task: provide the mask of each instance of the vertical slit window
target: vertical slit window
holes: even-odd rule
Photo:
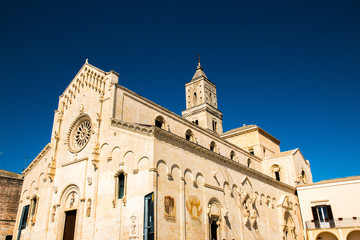
[[[124,197],[125,181],[125,177],[123,173],[121,173],[118,177],[118,199],[122,199]]]

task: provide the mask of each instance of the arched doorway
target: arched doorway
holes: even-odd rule
[[[82,213],[79,212],[79,206],[80,202],[79,193],[79,188],[75,185],[71,185],[66,188],[62,194],[61,199],[61,203],[59,221],[58,235],[57,239],[66,240],[73,240],[77,234],[77,226],[79,221],[79,217]]]
[[[316,238],[316,240],[338,240],[338,238],[333,234],[329,232],[323,232],[319,234]]]
[[[296,238],[295,228],[295,224],[293,219],[291,215],[287,210],[284,215],[283,235],[283,239],[288,240],[295,240]]]
[[[220,240],[221,238],[220,230],[221,216],[221,205],[217,198],[211,198],[208,204],[209,229],[210,240]]]
[[[352,233],[351,231],[349,235],[348,233],[347,240],[356,240],[360,239],[360,231],[352,231]]]

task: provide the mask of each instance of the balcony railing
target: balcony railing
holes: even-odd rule
[[[317,221],[311,220],[313,221],[307,221],[305,222],[306,226],[306,229],[310,230],[314,229],[329,228],[336,228],[355,227],[360,227],[360,218],[337,218],[339,219],[332,220],[328,220],[324,222]]]

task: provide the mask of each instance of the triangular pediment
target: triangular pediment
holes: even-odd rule
[[[248,177],[246,175],[241,182],[242,186],[249,185],[250,189],[252,186],[252,185]]]
[[[96,92],[100,95],[104,95],[106,87],[110,85],[110,83],[117,83],[118,79],[118,74],[112,71],[108,72],[103,71],[88,63],[87,59],[86,61],[79,71],[73,79],[60,97],[60,108],[65,110],[71,105],[74,100],[84,88],[92,89],[90,90]],[[110,80],[110,82],[107,81]]]
[[[285,195],[283,195],[280,200],[278,204],[278,206],[280,206],[285,209],[290,210],[292,210],[293,206],[292,208],[292,204],[289,198],[289,196]]]

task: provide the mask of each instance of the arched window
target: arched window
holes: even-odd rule
[[[197,119],[195,120],[194,120],[191,122],[197,125],[199,125],[199,123]]]
[[[302,182],[306,184],[307,182],[307,178],[304,170],[302,170],[301,173],[301,180],[304,181]]]
[[[213,140],[210,144],[210,147],[209,147],[211,151],[216,151],[217,149],[216,144]]]
[[[194,142],[194,136],[191,130],[190,129],[186,131],[185,136],[186,140]]]
[[[126,196],[127,190],[126,192],[127,178],[127,174],[123,171],[121,170],[117,172],[114,177],[115,179],[115,195],[113,203],[114,207],[116,206],[116,203],[118,199],[121,199],[124,205],[126,205]]]
[[[118,192],[117,197],[118,199],[122,199],[124,197],[125,187],[125,177],[124,173],[120,173],[118,177],[117,176],[118,184]]]
[[[165,129],[165,121],[163,117],[162,116],[158,116],[157,118],[156,116],[155,122],[155,126],[159,128]]]
[[[281,169],[279,165],[275,164],[274,164],[271,169],[273,174],[273,176],[276,180],[280,181],[281,179],[280,169]]]
[[[215,119],[213,119],[212,122],[212,127],[214,132],[217,132],[217,123]]]
[[[231,160],[235,160],[235,153],[236,152],[232,151],[230,153],[230,158]]]

